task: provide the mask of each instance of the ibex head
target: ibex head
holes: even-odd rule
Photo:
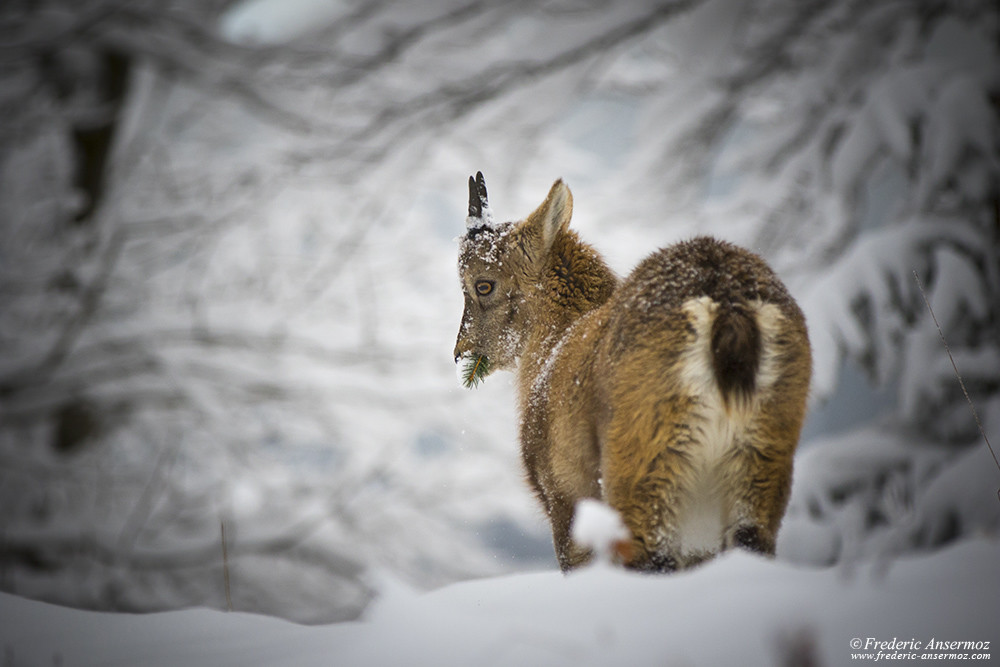
[[[465,304],[454,353],[456,363],[467,361],[463,377],[466,386],[472,386],[494,370],[513,369],[522,351],[527,332],[541,314],[534,312],[535,296],[541,286],[539,277],[554,239],[569,223],[572,211],[572,196],[568,187],[560,180],[555,182],[544,202],[522,222],[493,222],[482,172],[469,179],[469,211],[466,235],[460,240],[459,273]]]

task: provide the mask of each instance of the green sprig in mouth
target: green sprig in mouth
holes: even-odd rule
[[[465,388],[473,388],[478,386],[490,372],[491,367],[489,359],[484,355],[470,355],[464,358],[460,376],[462,383]]]

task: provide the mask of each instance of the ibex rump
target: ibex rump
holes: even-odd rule
[[[621,281],[596,252],[568,228],[572,210],[571,190],[558,180],[543,203],[523,221],[495,223],[489,211],[482,173],[470,181],[470,208],[466,233],[461,240],[459,266],[465,306],[455,350],[455,360],[472,359],[469,382],[492,370],[516,369],[522,455],[528,479],[549,516],[559,565],[566,570],[588,561],[591,552],[570,538],[575,503],[584,498],[601,499],[619,512],[632,537],[619,551],[626,567],[659,572],[687,567],[734,545],[771,555],[789,494],[793,457],[804,416],[811,369],[810,347],[803,315],[779,279],[758,255],[704,236],[654,252]]]

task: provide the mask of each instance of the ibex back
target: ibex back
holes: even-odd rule
[[[584,498],[601,499],[619,512],[632,538],[618,550],[626,567],[663,572],[690,566],[734,545],[771,555],[789,495],[793,458],[804,416],[811,371],[810,347],[803,315],[779,279],[760,257],[728,243],[702,237],[661,249],[643,260],[625,280],[618,279],[596,252],[568,228],[572,210],[571,190],[558,180],[543,203],[523,221],[495,223],[490,215],[482,173],[470,181],[470,205],[467,231],[460,244],[459,271],[466,304],[454,353],[456,360],[470,359],[469,382],[493,370],[509,369],[517,372],[521,449],[527,477],[550,518],[558,564],[565,570],[587,562],[591,552],[570,538],[575,503]]]

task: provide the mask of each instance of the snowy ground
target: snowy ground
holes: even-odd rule
[[[144,615],[114,614],[73,610],[0,594],[1,638],[7,665],[514,665],[775,665],[789,658],[789,651],[811,652],[823,666],[873,661],[851,657],[855,653],[878,653],[872,642],[919,641],[917,649],[884,649],[882,653],[947,654],[985,654],[986,661],[1000,658],[1000,540],[966,540],[941,551],[888,563],[860,562],[851,568],[815,569],[766,560],[743,553],[731,553],[693,572],[663,577],[639,575],[597,566],[566,577],[554,572],[516,575],[461,583],[420,594],[402,585],[384,581],[381,597],[359,622],[319,626],[303,626],[264,616],[199,609]],[[977,648],[927,649],[930,641],[980,642]],[[861,639],[861,650],[851,646],[854,638]]]

